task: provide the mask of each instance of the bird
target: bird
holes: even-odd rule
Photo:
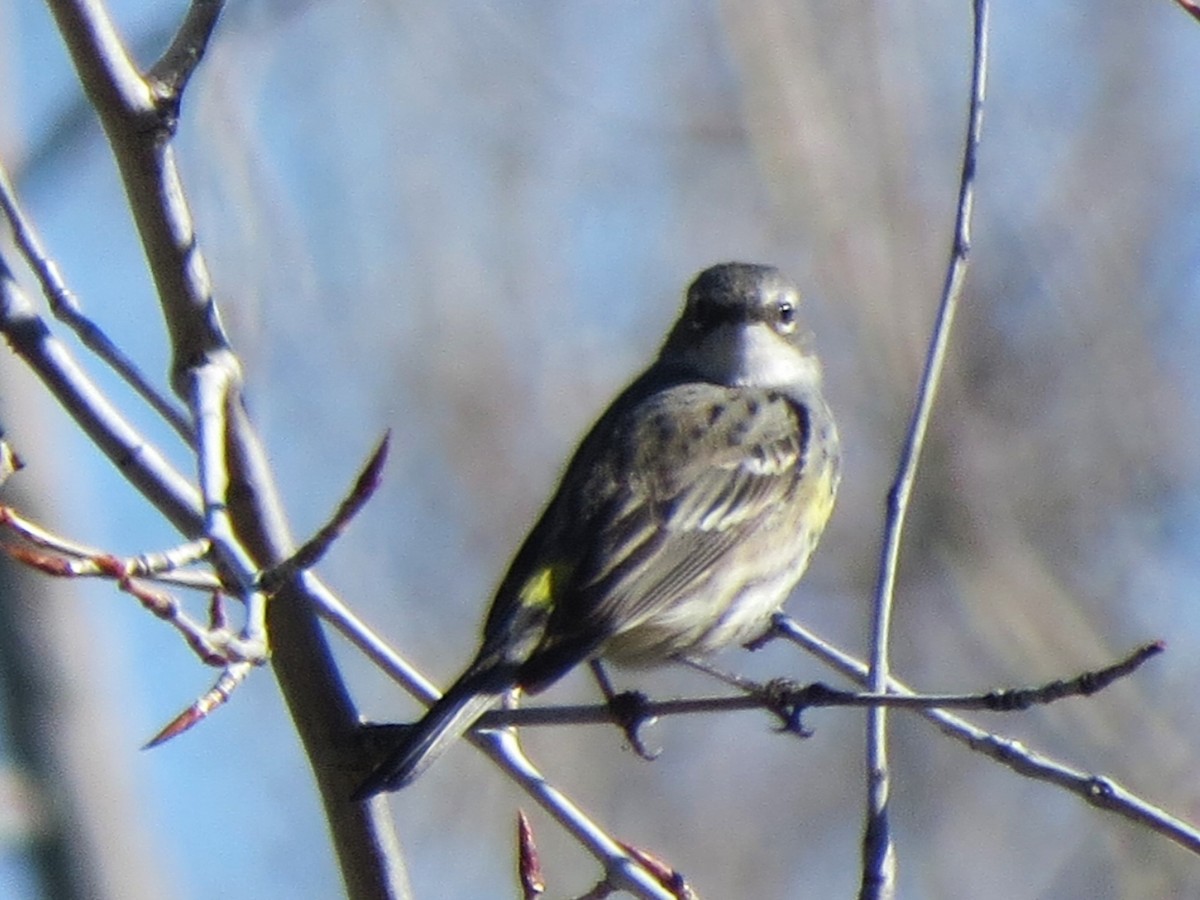
[[[650,366],[616,397],[580,442],[542,514],[520,546],[496,592],[473,660],[419,721],[408,727],[353,794],[359,800],[409,784],[510,690],[535,695],[583,661],[602,660],[624,666],[647,667],[708,654],[762,636],[801,576],[832,512],[840,480],[840,445],[836,425],[821,390],[821,364],[799,319],[800,291],[779,268],[729,261],[700,271],[686,290],[683,309]]]

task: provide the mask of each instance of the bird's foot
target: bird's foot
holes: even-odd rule
[[[780,730],[806,738],[814,733],[803,725],[802,714],[820,698],[828,695],[831,689],[819,682],[803,685],[791,679],[785,678],[777,678],[763,684],[759,695],[768,709],[780,717],[783,723]]]
[[[656,759],[661,753],[661,749],[650,751],[642,739],[640,731],[644,725],[653,724],[658,718],[649,712],[649,698],[644,693],[637,691],[625,691],[611,695],[607,700],[608,708],[614,721],[622,730],[631,748],[642,758],[649,761]]]

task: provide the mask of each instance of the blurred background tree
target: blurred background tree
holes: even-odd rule
[[[443,684],[471,652],[490,592],[584,426],[654,349],[694,271],[724,258],[774,262],[808,288],[807,314],[826,365],[828,395],[841,424],[847,464],[839,510],[789,611],[846,647],[862,652],[885,494],[908,415],[948,251],[969,70],[969,3],[948,0],[798,4],[769,0],[685,4],[313,1],[232,3],[186,99],[177,150],[224,316],[248,370],[249,393],[298,533],[314,528],[337,500],[346,474],[386,426],[396,430],[385,486],[321,568],[344,599]],[[1197,388],[1200,89],[1192,73],[1200,27],[1169,2],[1047,4],[1018,0],[993,9],[992,65],[970,281],[903,551],[895,652],[896,673],[923,689],[965,689],[1049,679],[1099,665],[1150,636],[1168,639],[1170,654],[1110,692],[986,723],[1088,770],[1106,773],[1186,819],[1197,811],[1198,558]],[[203,727],[151,754],[135,748],[211,681],[173,635],[107,586],[72,587],[66,622],[86,637],[86,678],[101,725],[74,742],[116,761],[102,782],[124,788],[109,828],[128,837],[123,868],[147,874],[150,896],[334,896],[341,889],[310,777],[271,679],[256,676]],[[649,766],[624,750],[614,728],[532,730],[530,755],[616,835],[667,856],[706,897],[850,896],[857,883],[861,795],[860,713],[811,713],[812,740],[776,736],[761,713],[666,721],[648,735],[665,753]],[[1200,866],[1181,848],[968,753],[912,719],[894,717],[901,897],[1166,897],[1200,893]],[[150,288],[106,148],[41,3],[0,2],[0,145],[35,219],[90,313],[153,374],[168,364]],[[418,897],[497,897],[513,885],[513,809],[523,799],[465,746],[393,801]],[[82,539],[123,554],[171,544],[173,537],[9,359],[0,373],[7,430],[35,471],[40,518]],[[417,706],[335,638],[362,709],[380,721],[413,718]],[[144,62],[161,51],[183,5],[120,0],[112,10]],[[585,891],[595,868],[576,846],[534,817],[553,892]],[[55,896],[31,871],[27,833],[18,828],[0,853],[3,896]],[[828,677],[789,648],[722,659],[754,676]],[[659,695],[704,686],[691,673],[670,671],[622,678]],[[593,699],[587,679],[572,677],[550,699]]]

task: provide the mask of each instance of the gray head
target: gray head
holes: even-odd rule
[[[740,263],[722,263],[702,271],[688,288],[684,310],[669,334],[660,353],[659,362],[684,368],[697,377],[723,384],[760,387],[817,386],[820,380],[820,363],[806,346],[808,334],[799,327],[798,316],[800,297],[797,287],[774,266]]]

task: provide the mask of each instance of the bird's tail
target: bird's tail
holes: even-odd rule
[[[382,791],[398,790],[414,780],[456,740],[470,728],[479,717],[507,691],[507,687],[498,688],[491,683],[482,684],[479,676],[468,673],[453,685],[406,734],[400,744],[380,763],[354,792],[353,799],[362,800]]]

